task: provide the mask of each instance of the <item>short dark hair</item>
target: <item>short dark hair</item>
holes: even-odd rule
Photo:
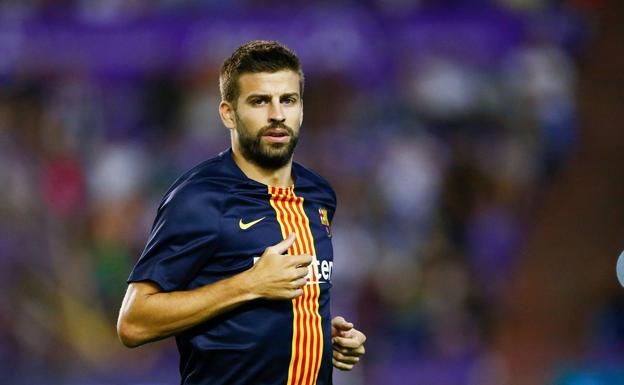
[[[231,56],[224,61],[220,69],[219,83],[221,96],[222,100],[235,104],[240,92],[238,81],[241,75],[247,73],[254,73],[267,72],[272,73],[283,70],[291,70],[298,73],[300,77],[300,96],[303,97],[304,77],[299,59],[293,51],[284,45],[276,41],[256,40],[244,44],[239,47],[233,52]]]

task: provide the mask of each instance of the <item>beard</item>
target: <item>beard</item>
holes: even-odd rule
[[[249,161],[264,169],[271,170],[276,170],[286,165],[292,158],[299,136],[295,134],[294,130],[282,123],[276,122],[261,128],[256,135],[252,134],[247,127],[239,118],[238,114],[235,114],[236,122],[236,129],[238,136],[238,142],[243,157]],[[267,143],[262,141],[262,137],[269,129],[280,128],[286,130],[290,136],[290,140],[285,143]]]

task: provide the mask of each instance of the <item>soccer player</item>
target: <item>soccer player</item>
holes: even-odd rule
[[[191,169],[174,183],[161,202],[146,247],[128,279],[129,285],[120,311],[117,328],[120,339],[129,348],[174,335],[180,355],[181,383],[212,385],[309,384],[326,385],[332,383],[332,367],[350,371],[364,352],[365,336],[342,317],[330,317],[330,294],[333,259],[330,226],[336,207],[336,194],[325,179],[292,160],[303,117],[303,74],[298,57],[281,43],[268,41],[252,41],[237,48],[221,67],[219,115],[231,134],[231,148]]]

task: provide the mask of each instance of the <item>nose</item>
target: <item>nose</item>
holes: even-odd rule
[[[285,117],[283,109],[281,104],[278,99],[277,103],[275,102],[271,103],[271,105],[269,115],[269,121],[272,123],[276,122],[281,123],[285,122]]]

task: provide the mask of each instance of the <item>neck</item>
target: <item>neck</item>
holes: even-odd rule
[[[285,166],[275,170],[271,170],[265,169],[245,159],[237,148],[233,146],[232,149],[233,160],[247,177],[253,180],[266,185],[274,187],[290,187],[294,182],[292,175],[292,160],[288,162]]]

